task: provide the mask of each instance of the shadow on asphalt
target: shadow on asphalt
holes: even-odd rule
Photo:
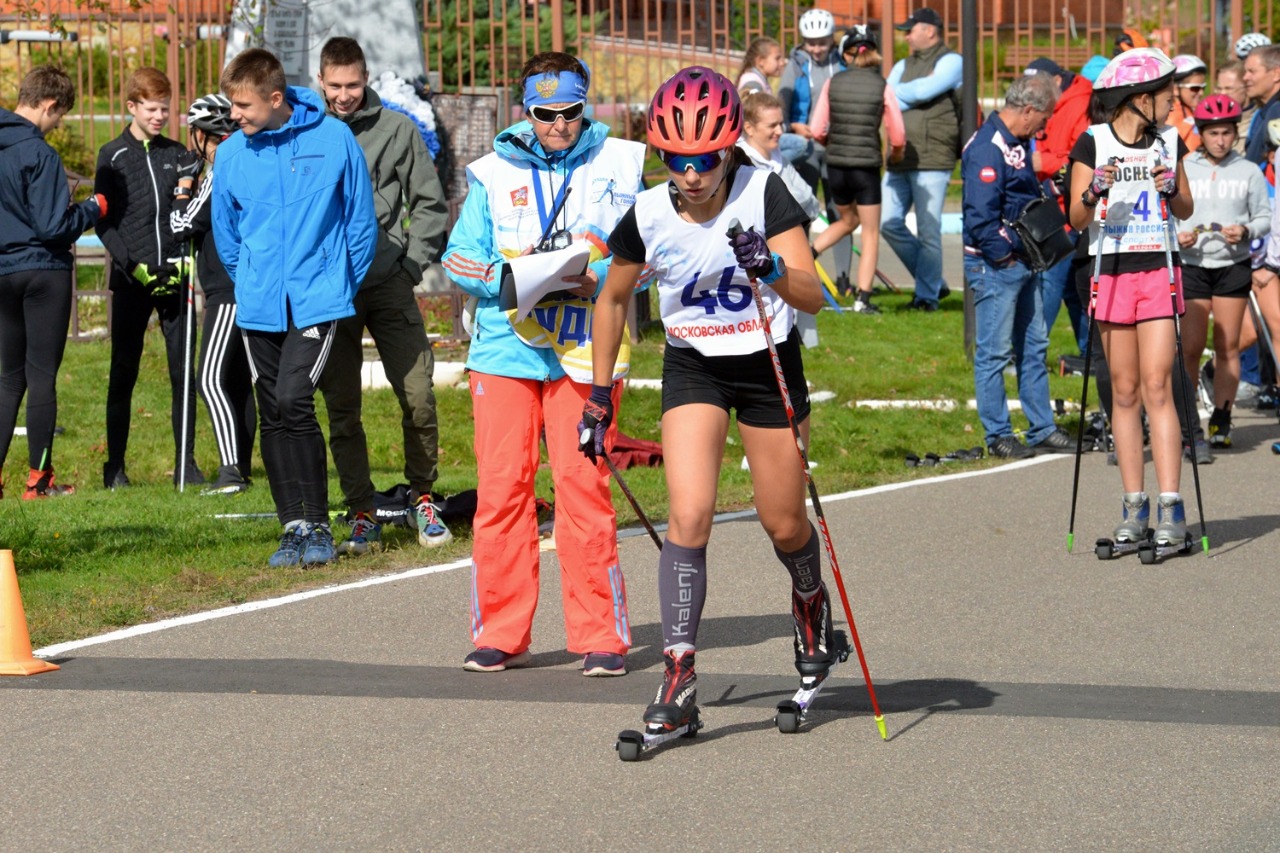
[[[459,667],[400,665],[305,659],[208,659],[87,657],[60,659],[61,672],[0,682],[0,690],[81,690],[135,693],[186,693],[377,698],[579,704],[627,704],[642,708],[651,698],[655,672],[646,672],[619,679],[583,678],[576,666],[515,669],[499,674],[467,673]],[[1234,726],[1280,727],[1280,692],[1079,684],[981,682],[957,677],[876,682],[876,692],[885,715],[925,712],[913,722],[891,721],[890,728],[901,735],[937,713]],[[709,672],[699,677],[704,709],[745,706],[772,709],[781,699],[790,698],[797,686],[795,675]],[[834,719],[831,715],[871,715],[871,705],[855,657],[838,670],[814,706],[813,724]]]

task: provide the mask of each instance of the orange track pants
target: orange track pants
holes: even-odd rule
[[[474,523],[471,605],[471,636],[476,647],[492,647],[515,655],[530,646],[532,622],[538,599],[540,560],[535,503],[535,476],[540,460],[540,438],[544,431],[555,492],[555,538],[561,570],[561,586],[568,651],[572,653],[609,652],[624,654],[631,644],[625,589],[617,553],[616,518],[611,499],[609,471],[602,461],[593,466],[578,450],[577,426],[591,387],[564,378],[549,382],[470,373],[478,473],[478,503]],[[621,396],[621,383],[614,383],[615,411]],[[610,426],[609,446],[616,431],[616,424]]]

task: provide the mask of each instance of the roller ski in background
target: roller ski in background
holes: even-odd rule
[[[833,631],[828,595],[825,585],[821,585],[816,593],[807,600],[793,593],[793,605],[795,665],[801,677],[801,687],[792,698],[778,704],[774,721],[781,733],[796,733],[833,670],[847,660],[851,650],[848,640],[844,632]]]
[[[1180,496],[1161,496],[1157,502],[1158,522],[1151,541],[1141,544],[1138,550],[1140,561],[1146,565],[1152,565],[1171,555],[1191,553],[1195,542],[1187,528],[1185,518],[1185,506]]]
[[[1150,506],[1148,496],[1144,493],[1125,493],[1122,502],[1122,521],[1114,530],[1112,538],[1101,538],[1096,541],[1095,554],[1101,561],[1137,552],[1152,541],[1152,531],[1149,526],[1150,516]]]
[[[676,738],[694,738],[703,726],[696,703],[696,674],[694,670],[695,654],[692,650],[680,652],[664,652],[665,671],[663,681],[653,702],[644,710],[645,731],[623,730],[614,746],[623,762],[637,761],[641,754]]]

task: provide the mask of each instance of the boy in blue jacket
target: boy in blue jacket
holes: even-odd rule
[[[216,248],[235,287],[237,322],[246,340],[260,413],[261,452],[277,514],[284,528],[279,547],[268,562],[273,567],[320,564],[334,560],[335,548],[328,520],[328,478],[325,441],[315,413],[314,395],[332,344],[336,321],[354,314],[353,297],[372,261],[377,238],[377,223],[364,155],[345,124],[325,114],[324,103],[310,90],[287,86],[280,60],[264,49],[249,49],[236,56],[223,71],[220,86],[232,103],[231,117],[241,128],[219,147],[212,213]]]

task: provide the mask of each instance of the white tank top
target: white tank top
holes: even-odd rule
[[[681,218],[672,204],[668,182],[639,194],[635,207],[638,230],[646,249],[646,264],[657,277],[661,315],[669,345],[690,347],[707,356],[742,355],[766,349],[762,326],[745,271],[738,266],[727,236],[731,221],[738,220],[743,227],[765,233],[765,185],[771,171],[745,165],[738,168],[724,207],[717,217],[705,223],[691,223]],[[758,285],[776,344],[788,338],[794,321],[794,312],[769,286]]]
[[[1164,224],[1161,214],[1160,197],[1150,173],[1159,162],[1177,169],[1178,135],[1176,128],[1162,127],[1150,148],[1139,149],[1124,145],[1116,138],[1108,124],[1091,126],[1096,148],[1096,163],[1103,166],[1111,156],[1117,158],[1118,174],[1106,197],[1105,239],[1101,240],[1103,254],[1143,252],[1161,252],[1165,251]],[[1102,205],[1098,206],[1089,227],[1089,254],[1097,255],[1102,234]]]

